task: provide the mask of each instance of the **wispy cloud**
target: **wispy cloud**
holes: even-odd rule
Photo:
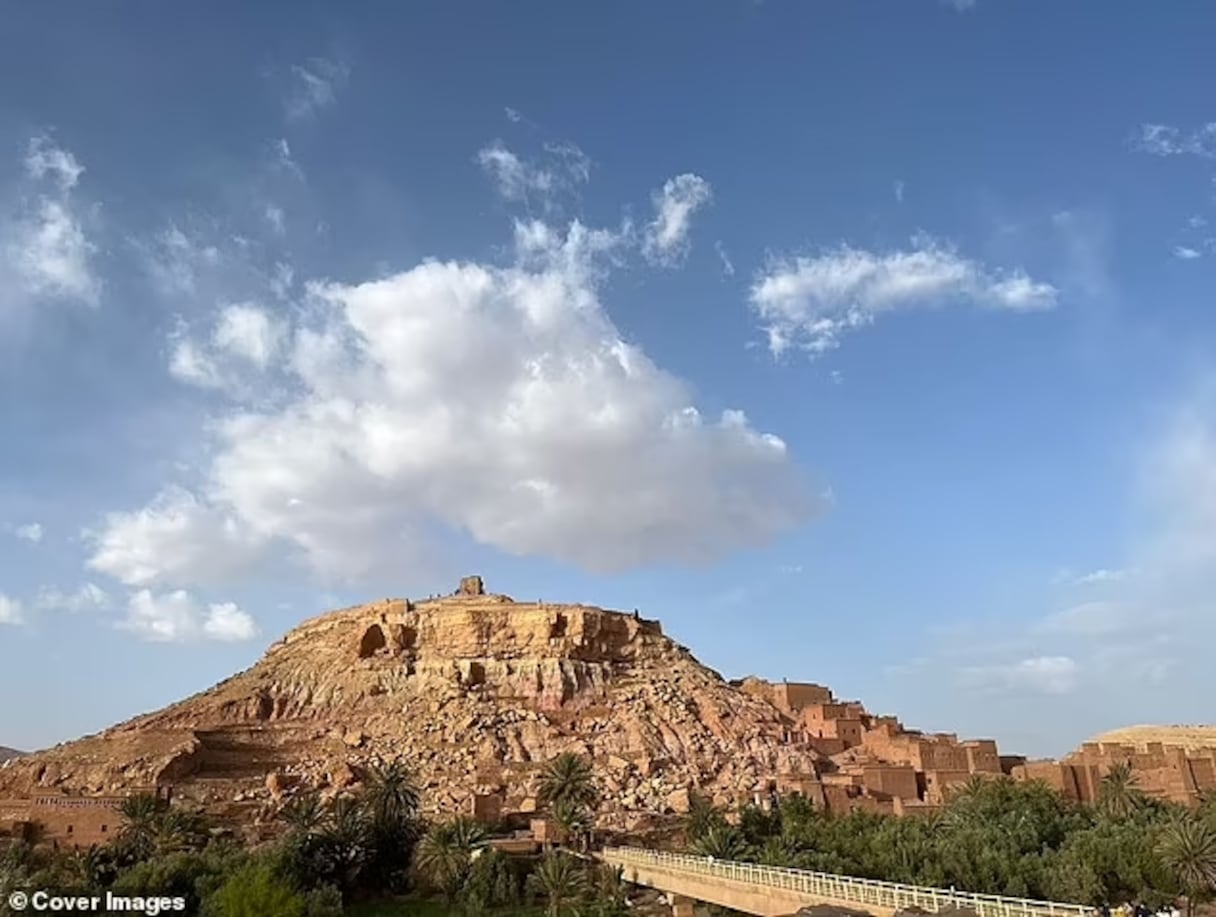
[[[799,347],[814,356],[836,348],[845,334],[873,323],[881,314],[962,304],[1013,312],[1038,311],[1054,307],[1059,291],[1049,283],[1034,280],[1023,271],[993,271],[926,237],[918,237],[911,249],[879,253],[842,246],[813,256],[777,259],[758,275],[750,291],[750,304],[768,335],[770,351],[778,357],[790,347]]]
[[[645,256],[653,263],[671,267],[679,264],[687,254],[693,215],[712,201],[712,188],[706,180],[696,174],[685,173],[668,180],[652,197],[655,213],[654,219],[647,227],[643,250]]]
[[[107,592],[93,583],[86,583],[74,591],[66,592],[54,587],[45,587],[40,590],[34,602],[35,607],[42,610],[75,613],[105,611],[113,608],[113,601]]]
[[[32,522],[13,527],[13,534],[18,538],[35,544],[41,542],[44,535],[44,531],[42,525],[37,522]]]
[[[87,230],[88,215],[81,208],[75,196],[75,190],[85,170],[72,153],[58,146],[46,134],[31,138],[24,163],[26,180],[23,197],[8,216],[0,215],[0,309],[6,299],[15,302],[47,298],[69,300],[95,306],[99,303],[102,284],[92,264],[98,248]]]
[[[1030,656],[1009,664],[998,664],[966,667],[962,672],[963,681],[974,687],[998,690],[1025,690],[1052,695],[1068,694],[1077,687],[1080,670],[1076,661],[1068,656]]]
[[[1174,257],[1180,260],[1194,260],[1202,257],[1202,253],[1192,247],[1178,245],[1173,250]]]
[[[292,86],[285,101],[286,114],[289,119],[297,121],[307,119],[335,103],[338,93],[346,84],[349,78],[349,70],[346,65],[323,57],[314,57],[304,63],[291,68]]]
[[[479,151],[476,160],[486,174],[491,178],[498,193],[505,201],[538,205],[545,209],[552,207],[560,194],[572,191],[589,180],[591,163],[590,158],[575,144],[568,142],[545,143],[544,149],[549,161],[543,165],[527,161],[506,147],[502,140],[495,140]]]
[[[722,272],[724,276],[729,277],[734,276],[735,272],[735,267],[727,252],[723,244],[720,240],[715,242],[714,249],[718,256],[722,266]]]
[[[1142,124],[1133,144],[1134,148],[1146,153],[1159,156],[1173,156],[1188,155],[1209,158],[1216,157],[1216,122],[1211,122],[1189,131],[1172,126],[1161,124]]]

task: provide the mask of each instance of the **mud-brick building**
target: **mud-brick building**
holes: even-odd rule
[[[1124,763],[1131,765],[1136,785],[1149,796],[1186,805],[1198,805],[1205,793],[1216,792],[1216,747],[1207,747],[1177,739],[1171,741],[1170,729],[1133,728],[1115,732],[1116,741],[1106,741],[1100,736],[1059,761],[1045,760],[1028,761],[1013,768],[1014,779],[1043,781],[1071,800],[1088,804],[1098,802],[1102,779],[1115,764]],[[1139,734],[1156,736],[1153,740],[1137,741]]]
[[[48,792],[21,799],[0,799],[0,838],[45,843],[57,849],[83,849],[108,843],[122,827],[121,806],[130,794],[118,795],[75,796]],[[148,793],[167,800],[167,794],[148,788]]]

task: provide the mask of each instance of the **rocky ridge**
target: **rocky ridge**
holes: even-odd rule
[[[457,595],[422,601],[391,599],[333,612],[303,623],[273,645],[256,665],[193,697],[80,740],[0,766],[0,797],[53,791],[99,795],[172,784],[175,797],[201,803],[216,813],[254,821],[267,819],[282,800],[307,787],[331,796],[355,785],[368,765],[401,756],[417,770],[426,812],[471,811],[475,795],[497,800],[508,813],[536,810],[536,775],[545,761],[564,751],[589,756],[605,795],[601,825],[632,830],[663,814],[686,812],[694,787],[726,805],[761,791],[776,772],[802,769],[808,752],[787,746],[780,712],[764,699],[726,682],[665,634],[657,621],[588,606],[517,602],[504,595],[486,595],[476,577],[463,580]]]

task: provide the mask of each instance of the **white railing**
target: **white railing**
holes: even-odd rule
[[[913,906],[935,912],[948,907],[971,909],[981,917],[1091,917],[1093,908],[1080,905],[979,894],[872,880],[848,876],[730,861],[719,861],[704,857],[632,848],[605,848],[601,857],[608,863],[619,866],[643,866],[671,872],[718,878],[769,888],[787,890],[808,896],[896,910]]]

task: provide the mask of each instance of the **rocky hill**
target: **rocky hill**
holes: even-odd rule
[[[24,753],[14,749],[3,746],[0,746],[0,763],[23,755]]]
[[[1145,750],[1151,744],[1158,743],[1168,748],[1178,748],[1188,751],[1203,751],[1216,749],[1216,725],[1139,725],[1120,728],[1103,733],[1090,739],[1089,743],[1108,743],[1130,746],[1139,750]]]
[[[636,828],[655,815],[687,810],[689,788],[698,787],[724,804],[763,789],[773,773],[804,767],[808,751],[789,747],[780,711],[762,697],[727,683],[663,633],[657,621],[587,606],[515,602],[507,596],[483,594],[479,578],[471,577],[451,596],[423,601],[387,600],[334,612],[305,622],[274,644],[255,666],[193,697],[86,738],[8,762],[0,769],[0,798],[55,791],[97,794],[172,784],[174,797],[195,801],[222,815],[254,821],[268,817],[278,802],[307,786],[331,795],[357,783],[366,765],[400,755],[414,766],[424,788],[425,810],[469,812],[475,800],[522,814],[535,809],[535,775],[546,760],[566,750],[590,756],[609,803],[601,819],[605,827]]]

